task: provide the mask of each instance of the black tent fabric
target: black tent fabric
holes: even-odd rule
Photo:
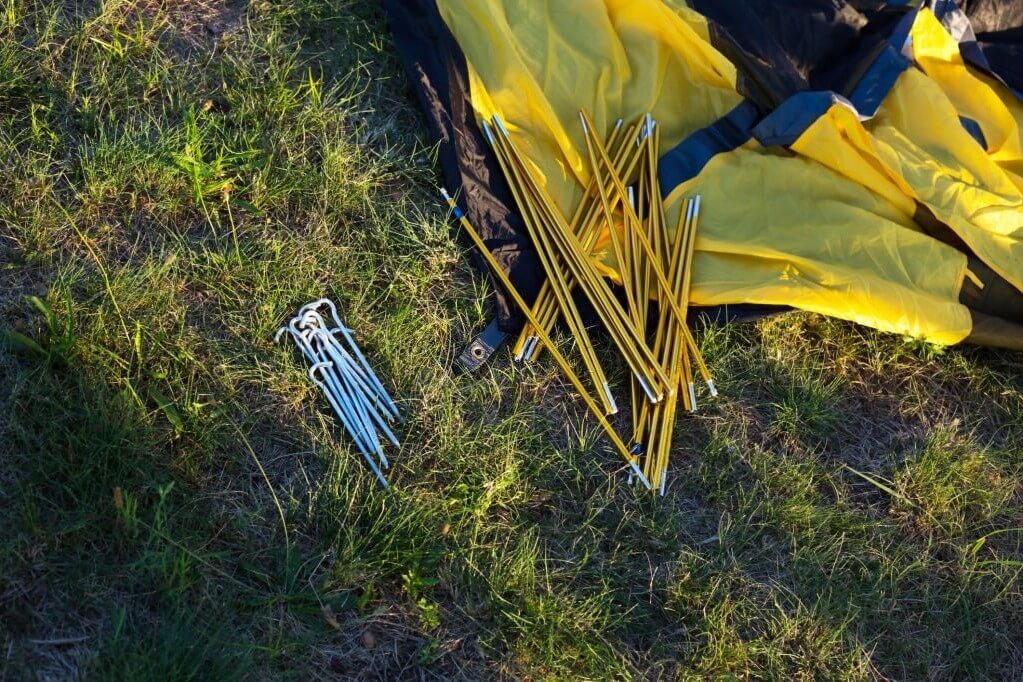
[[[867,0],[844,2],[833,0],[693,0],[690,5],[713,22],[712,41],[741,69],[740,92],[767,111],[801,90],[826,90],[854,99],[857,88],[867,89],[870,78],[884,78],[886,63],[889,69],[900,61],[898,54],[910,28],[907,19],[918,10],[908,5]],[[1023,93],[1023,2],[984,0],[980,2],[934,0],[931,5],[934,12],[964,44],[964,53],[978,67],[994,75],[1018,93]],[[871,101],[861,112],[869,114],[878,102]]]
[[[1015,0],[959,0],[958,5],[968,16],[973,27],[977,33],[985,33],[1006,31],[1023,27],[1023,4]]]
[[[477,226],[484,240],[515,286],[529,302],[534,300],[543,281],[542,269],[512,199],[509,188],[477,126],[469,98],[468,76],[464,56],[441,17],[433,0],[382,0],[398,52],[403,60],[408,78],[426,118],[430,131],[439,145],[438,156],[445,183],[473,225]],[[499,320],[506,331],[512,331],[522,323],[506,296],[498,289],[497,303]],[[486,271],[486,262],[477,255],[475,261],[479,269]]]
[[[712,43],[738,67],[740,72],[739,91],[766,113],[797,93],[808,90],[832,91],[851,99],[871,68],[892,51],[900,35],[904,39],[909,27],[906,19],[914,11],[906,7],[892,7],[877,3],[874,9],[831,0],[733,0],[729,2],[714,0],[693,0],[690,5],[712,22]],[[885,76],[880,68],[875,77]]]

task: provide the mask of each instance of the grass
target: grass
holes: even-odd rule
[[[212,2],[0,0],[0,311],[8,341],[0,361],[0,678],[436,678],[1016,678],[1023,675],[1023,545],[1023,362],[1018,355],[966,348],[941,351],[820,317],[796,315],[699,334],[724,397],[681,425],[668,496],[655,501],[626,487],[618,461],[552,367],[518,368],[503,354],[475,376],[454,376],[451,361],[488,318],[487,285],[470,267],[436,197],[433,154],[374,1]],[[334,297],[409,416],[390,494],[378,490],[313,389],[294,350],[272,343],[273,331],[302,304],[325,293]]]

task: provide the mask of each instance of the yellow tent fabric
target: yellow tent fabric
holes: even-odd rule
[[[670,204],[699,192],[706,207],[701,222],[692,299],[702,305],[720,305],[739,302],[779,304],[839,317],[884,330],[947,344],[961,342],[971,330],[970,311],[956,301],[966,266],[966,258],[952,248],[917,231],[909,216],[892,203],[858,182],[829,173],[817,163],[801,157],[770,154],[753,142],[735,151],[714,157],[699,176],[679,187],[669,198]]]
[[[667,204],[676,216],[681,197],[701,193],[704,207],[694,267],[693,302],[698,305],[753,303],[791,306],[858,322],[879,329],[949,345],[964,340],[972,330],[971,311],[958,300],[967,270],[967,256],[923,232],[914,221],[918,203],[926,205],[1002,277],[1023,289],[1023,200],[1019,188],[1020,111],[999,88],[972,75],[950,49],[947,32],[927,13],[921,13],[915,30],[924,70],[904,72],[874,120],[863,123],[855,112],[838,102],[804,131],[787,152],[753,142],[713,157],[697,176],[672,191]],[[632,121],[650,111],[662,128],[662,153],[728,113],[743,100],[736,91],[736,69],[709,43],[707,21],[675,0],[567,0],[558,3],[529,0],[439,0],[438,8],[467,57],[473,103],[481,118],[502,115],[564,212],[570,215],[588,178],[578,110],[585,109],[605,131],[619,118]],[[991,148],[983,150],[959,124],[960,110],[982,121]],[[979,80],[989,100],[990,108],[967,101],[976,86],[965,79]]]
[[[975,72],[967,67],[960,53],[958,44],[929,10],[922,10],[911,31],[914,58],[920,68],[945,94],[959,115],[968,117],[978,123],[986,139],[988,155],[1006,172],[1017,187],[1023,190],[1023,136],[1020,131],[1023,124],[1023,102],[1011,95],[1006,87],[989,77]]]

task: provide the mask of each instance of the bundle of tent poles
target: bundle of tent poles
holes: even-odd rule
[[[606,138],[600,135],[585,112],[579,112],[592,176],[573,217],[568,218],[560,211],[499,116],[480,123],[515,198],[547,278],[532,306],[528,305],[510,281],[452,198],[445,192],[445,200],[527,320],[513,350],[516,361],[535,361],[546,347],[630,467],[630,480],[664,493],[678,407],[696,412],[697,398],[694,375],[698,373],[714,397],[717,389],[687,324],[694,247],[700,214],[700,196],[685,200],[675,229],[670,231],[658,181],[659,128],[650,116],[628,127],[619,120]],[[632,436],[628,445],[607,418],[618,413],[618,405],[575,300],[579,294],[589,302],[631,374]],[[551,338],[557,323],[563,323],[577,345],[588,382],[579,377]],[[624,305],[599,269],[598,248],[607,233],[624,292]]]

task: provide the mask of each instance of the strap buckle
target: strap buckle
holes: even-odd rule
[[[499,328],[496,318],[489,323],[487,327],[474,338],[458,357],[457,364],[462,372],[471,373],[480,369],[491,357],[507,338],[507,334]]]

